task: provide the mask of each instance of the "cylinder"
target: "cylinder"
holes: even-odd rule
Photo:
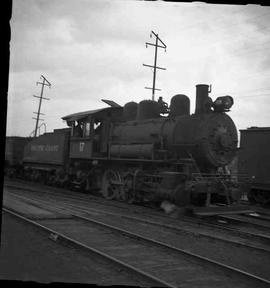
[[[197,85],[196,86],[196,103],[195,114],[200,114],[207,113],[208,111],[207,106],[206,108],[206,104],[208,101],[209,85],[203,84],[199,84]]]
[[[187,96],[182,94],[180,94],[173,96],[171,99],[170,107],[170,111],[169,116],[172,117],[187,115],[190,115],[190,100]]]

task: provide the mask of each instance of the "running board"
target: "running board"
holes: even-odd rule
[[[236,214],[251,213],[256,211],[252,209],[247,207],[246,205],[242,205],[224,206],[216,206],[212,205],[214,206],[204,207],[191,207],[190,209],[190,213],[191,211],[193,215],[198,216],[210,216],[221,215],[232,214]]]

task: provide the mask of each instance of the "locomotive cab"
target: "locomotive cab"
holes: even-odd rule
[[[67,121],[67,125],[71,127],[71,131],[70,148],[69,155],[71,159],[91,159],[94,157],[106,157],[107,152],[108,148],[107,144],[109,139],[109,132],[111,123],[121,120],[122,112],[122,107],[110,107],[106,108],[82,112],[69,115],[62,118],[62,119]]]
[[[71,142],[75,143],[76,141],[80,141],[85,140],[88,144],[89,140],[93,145],[92,149],[94,154],[95,153],[101,152],[100,145],[101,131],[103,126],[103,121],[100,120],[90,116],[90,117],[86,118],[82,120],[72,121],[67,124],[71,127]],[[86,144],[80,144],[84,146]],[[84,148],[83,146],[82,149]]]

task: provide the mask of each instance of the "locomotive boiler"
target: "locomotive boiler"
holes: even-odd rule
[[[114,157],[145,158],[151,159],[153,158],[178,159],[192,155],[200,167],[206,172],[214,172],[217,167],[223,167],[232,161],[235,156],[237,145],[237,130],[232,120],[227,114],[213,111],[210,109],[197,109],[194,115],[190,115],[189,108],[189,100],[187,96],[183,95],[177,95],[172,98],[171,109],[168,117],[158,118],[158,112],[155,117],[152,112],[154,110],[158,111],[158,107],[157,102],[145,100],[139,103],[137,117],[134,121],[128,121],[113,126],[111,131],[112,141],[110,148],[110,155]],[[208,101],[208,85],[197,85],[197,97],[205,97]],[[176,104],[177,105],[186,109],[175,109]],[[150,110],[150,116],[146,114],[147,109]],[[144,111],[144,116],[141,118],[142,111]]]

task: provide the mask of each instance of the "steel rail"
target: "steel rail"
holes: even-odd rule
[[[268,214],[257,211],[256,212],[258,215],[255,216],[251,214],[244,214],[244,216],[249,218],[258,220],[267,221],[269,222],[270,220],[270,215]]]
[[[265,224],[265,220],[260,219],[260,217],[252,217],[248,215],[216,215],[219,217],[229,221],[233,221],[241,223],[255,227],[259,227],[270,230],[270,225]],[[258,222],[262,220],[263,222]],[[269,218],[268,221],[269,223]]]
[[[189,223],[197,223],[197,224],[206,226],[211,227],[214,229],[218,229],[225,230],[244,236],[251,238],[257,238],[260,242],[260,240],[269,241],[269,236],[262,234],[255,233],[248,231],[244,231],[240,229],[236,229],[232,227],[229,227],[219,223],[213,223],[205,221],[198,220],[188,216],[184,216],[184,217],[180,219]]]
[[[98,249],[91,247],[80,242],[54,230],[43,225],[35,221],[29,219],[19,214],[8,209],[3,207],[2,210],[24,221],[40,228],[45,231],[51,233],[49,234],[57,235],[57,239],[61,238],[66,241],[71,243],[81,248],[83,248],[89,251],[99,255],[126,268],[143,276],[160,285],[160,284],[165,287],[175,288],[179,287],[172,284],[162,280],[155,276],[141,270],[133,266],[103,252],[98,250]],[[76,217],[78,216],[74,215],[72,215]]]
[[[261,277],[255,275],[244,271],[240,269],[227,265],[211,259],[180,248],[171,245],[136,233],[128,231],[129,230],[124,229],[92,219],[79,215],[76,211],[64,207],[60,207],[54,204],[58,209],[65,210],[72,216],[85,221],[94,223],[96,224],[127,235],[136,238],[158,245],[188,256],[204,262],[210,264],[219,268],[225,269],[236,274],[246,277],[254,281],[255,280],[260,282],[264,284],[270,285],[270,281]],[[44,203],[43,205],[47,205],[51,208],[48,203]]]

